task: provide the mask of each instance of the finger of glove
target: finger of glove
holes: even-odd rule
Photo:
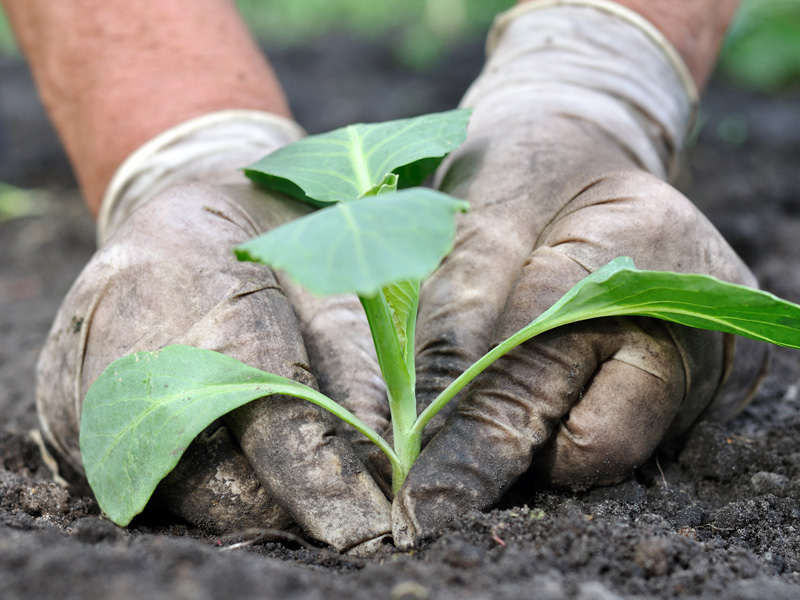
[[[297,312],[311,367],[322,392],[353,413],[383,437],[392,446],[389,410],[385,387],[365,313],[356,296],[316,297],[279,274],[279,278]],[[368,469],[369,473],[387,497],[391,496],[391,465],[386,455],[362,434],[343,421],[336,419],[336,435],[349,441]]]
[[[721,386],[716,394],[712,403],[699,417],[705,420],[726,421],[738,414],[753,400],[766,377],[770,363],[771,347],[768,343],[726,334],[725,339],[726,359],[725,363],[726,367]]]
[[[334,420],[328,412],[299,398],[267,397],[251,403],[224,417],[224,421],[232,430],[259,479],[279,505],[295,519],[308,534],[343,551],[382,535],[388,532],[388,503],[349,444],[335,436]],[[263,303],[258,297],[240,296],[239,302],[253,300],[253,305],[236,310],[253,316],[247,327],[254,339],[244,347],[258,347],[260,368],[317,387],[308,367],[308,360],[293,309],[271,272],[263,267],[253,265],[268,276],[280,295]],[[232,220],[237,218],[222,207],[220,214]],[[254,233],[247,230],[246,220],[239,223],[246,232],[245,240]],[[242,239],[225,241],[228,248]],[[229,322],[223,314],[219,324]]]
[[[556,249],[589,271],[593,272],[618,256],[631,256],[638,268],[644,269],[707,274],[729,282],[756,287],[757,283],[751,272],[709,220],[679,191],[654,176],[638,170],[610,170],[590,180],[580,193],[569,199],[557,216],[542,229],[536,246]]]
[[[386,391],[365,313],[357,297],[353,295],[317,297],[292,282],[285,275],[277,274],[278,278],[296,310],[312,371],[322,392],[350,411],[381,435],[389,429],[389,412]],[[349,441],[366,453],[371,443],[351,426],[337,419],[337,434]]]
[[[423,410],[440,392],[488,349],[491,331],[500,314],[520,268],[531,250],[535,237],[531,224],[531,204],[523,192],[503,189],[492,191],[499,200],[491,205],[480,201],[489,192],[487,182],[498,180],[489,174],[493,167],[500,167],[506,154],[513,152],[513,148],[502,148],[488,153],[484,147],[490,141],[479,138],[469,141],[452,160],[441,188],[446,192],[470,201],[470,212],[460,216],[452,251],[421,287],[416,342],[416,388],[419,411]],[[428,424],[427,431],[439,429],[447,409]]]
[[[315,376],[321,392],[338,402],[378,432],[383,433],[388,427],[389,412],[385,389],[366,316],[356,296],[336,296],[316,297],[294,282],[284,273],[278,272],[276,278],[295,309],[308,356],[310,367]],[[278,196],[265,203],[264,192],[247,185],[223,185],[224,192],[233,194],[262,230],[266,231],[310,212],[307,206]],[[344,422],[336,419],[337,434],[349,440],[360,451],[371,445],[366,438]]]
[[[601,153],[594,151],[598,144],[607,143],[601,133],[569,119],[556,116],[531,124],[520,124],[518,114],[507,123],[497,120],[497,112],[483,108],[472,113],[468,141],[446,161],[440,171],[441,189],[470,202],[470,212],[460,216],[453,250],[438,269],[422,286],[417,331],[417,397],[422,409],[471,364],[489,350],[493,331],[522,267],[539,241],[545,227],[556,219],[567,204],[606,172],[630,165],[629,159],[613,150]],[[434,431],[442,424],[446,411],[442,411],[429,425],[426,431]]]
[[[231,427],[259,478],[281,507],[294,517],[308,534],[342,551],[386,534],[390,531],[390,505],[348,441],[336,436],[333,424],[318,407],[300,399],[277,397],[269,397],[245,406],[226,417],[225,422]]]
[[[542,233],[540,246],[524,267],[497,326],[495,344],[512,335],[561,297],[575,282],[621,253],[635,257],[635,263],[651,269],[710,273],[730,281],[752,285],[752,275],[712,225],[677,191],[649,174],[623,171],[608,173],[583,190]],[[548,459],[556,470],[553,476],[558,484],[579,487],[615,480],[645,459],[662,439],[684,433],[713,399],[722,380],[726,357],[724,335],[661,322],[639,335],[633,328],[624,345],[628,363],[655,377],[650,385],[644,379],[632,389],[645,393],[667,385],[673,392],[663,393],[665,414],[652,415],[653,428],[639,428],[639,435],[607,439],[608,447],[596,453],[593,448],[603,446],[592,439],[583,454],[599,459],[604,453],[608,458],[605,468],[583,469],[579,457],[577,439],[566,429],[550,443],[551,450],[560,449],[563,460],[540,458],[543,465]],[[590,423],[604,413],[611,422],[597,428],[599,432],[624,428],[628,411],[635,421],[639,399],[634,393],[627,400],[623,391],[628,382],[636,381],[634,373],[624,374],[628,367],[609,362],[595,375],[581,402],[569,412],[569,422],[576,423],[575,430],[588,431],[580,418],[586,406],[598,408],[583,420]],[[640,329],[649,321],[637,319]],[[673,240],[689,241],[686,245],[675,244]],[[621,448],[614,457],[612,448]]]
[[[472,211],[461,218],[453,251],[421,289],[417,346],[418,397],[423,409],[441,390],[489,348],[490,337],[522,267],[534,248],[545,246],[564,248],[579,265],[568,272],[585,275],[621,255],[633,256],[638,268],[707,273],[738,284],[755,285],[754,277],[714,227],[684,196],[652,175],[631,168],[631,164],[615,154],[599,156],[595,149],[605,142],[595,134],[567,120],[554,118],[555,123],[527,135],[533,139],[520,140],[512,131],[505,137],[493,133],[473,135],[446,165],[441,188],[470,202]],[[555,301],[567,288],[560,286],[550,289],[544,281],[540,293]]]
[[[395,540],[401,547],[413,545],[421,539],[433,535],[456,517],[472,509],[485,509],[496,503],[513,482],[528,469],[535,454],[549,439],[561,421],[582,398],[595,378],[616,355],[624,355],[631,336],[642,335],[638,327],[631,333],[630,321],[623,319],[603,319],[568,326],[547,333],[513,350],[478,377],[456,410],[420,455],[394,502],[393,521]],[[656,402],[666,393],[660,379],[651,375],[653,388],[650,397]]]
[[[605,174],[583,190],[542,233],[540,242],[545,246],[536,251],[537,260],[549,252],[558,252],[589,271],[593,271],[619,255],[632,256],[638,268],[680,272],[709,274],[725,281],[753,287],[758,286],[754,276],[708,219],[680,192],[649,174],[637,171],[613,171]],[[673,437],[687,430],[707,408],[713,398],[715,407],[711,412],[715,416],[734,414],[753,395],[765,366],[765,345],[721,334],[667,323],[666,327],[681,354],[687,379],[685,402],[666,437]],[[499,327],[499,337],[511,334],[525,323],[509,320],[514,311],[507,310],[505,324]],[[527,292],[521,290],[522,297],[537,290],[531,289]],[[522,277],[519,282],[532,280]]]
[[[157,486],[149,505],[168,511],[199,527],[218,534],[256,529],[269,529],[286,530],[295,522],[270,496],[255,474],[238,443],[220,420],[211,425],[194,440],[185,451],[178,464]]]
[[[314,385],[293,310],[271,272],[259,264],[237,262],[230,248],[258,233],[257,224],[237,203],[208,186],[198,184],[176,188],[138,208],[92,262],[56,324],[55,336],[70,332],[70,322],[81,322],[78,343],[68,350],[70,363],[78,369],[75,422],[87,387],[105,366],[117,357],[136,351],[158,348],[171,343],[183,343],[218,350],[258,368]],[[351,447],[331,441],[333,430],[331,419],[322,409],[294,410],[297,399],[270,398],[255,402],[237,415],[235,432],[259,478],[276,501],[312,534],[342,549],[387,532],[389,507],[375,484],[354,467],[342,469],[341,464],[359,464]],[[256,448],[245,442],[247,431],[255,432],[262,426],[271,428],[304,427],[306,437],[289,441],[275,435]],[[294,475],[287,488],[269,490],[269,482],[291,470]],[[349,493],[338,495],[333,511],[323,511],[329,486]],[[283,404],[290,405],[283,417],[274,407]],[[65,362],[55,353],[49,363]],[[256,409],[267,400],[270,410]],[[315,465],[308,465],[310,455],[317,459]]]
[[[525,477],[526,482],[536,487],[556,487],[581,490],[597,485],[610,485],[623,480],[648,459],[667,434],[683,406],[686,382],[683,376],[682,359],[671,337],[661,323],[647,319],[622,319],[621,348],[599,366],[578,400],[562,418],[545,446],[535,454]]]
[[[630,349],[654,338],[615,320],[586,322],[543,335],[514,350],[494,364],[468,388],[468,395],[426,449],[410,473],[394,504],[393,512],[395,539],[407,545],[438,530],[443,524],[469,509],[490,507],[530,465],[535,452],[549,439],[560,419],[565,416],[607,360],[627,347],[627,356],[633,355]],[[493,342],[498,343],[523,327],[556,301],[576,282],[587,274],[587,270],[569,256],[549,247],[540,247],[530,257],[516,282],[497,325]],[[660,342],[652,348],[643,348],[641,362],[658,375],[652,379],[652,395],[683,396],[683,365],[670,337],[661,330]],[[675,416],[675,411],[669,408],[664,431]],[[453,474],[437,480],[436,472]],[[667,381],[672,392],[658,391],[665,386]],[[658,429],[656,444],[664,432]]]

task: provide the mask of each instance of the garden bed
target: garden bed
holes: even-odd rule
[[[0,551],[0,598],[59,598],[107,597],[192,598],[364,598],[673,598],[797,598],[800,591],[800,353],[775,348],[770,374],[752,405],[732,423],[699,425],[682,445],[661,451],[625,483],[580,494],[511,491],[503,506],[488,513],[470,513],[439,538],[413,553],[392,553],[370,560],[344,558],[328,550],[273,538],[239,548],[228,547],[247,538],[221,540],[180,524],[141,519],[125,530],[101,518],[95,502],[77,490],[66,490],[52,482],[29,431],[36,428],[33,383],[35,359],[63,295],[93,251],[93,226],[66,170],[64,159],[32,98],[31,84],[20,64],[0,62],[0,118],[5,125],[0,161],[0,179],[45,189],[27,215],[0,223]],[[767,290],[800,303],[800,102],[797,96],[774,101],[717,86],[707,95],[704,127],[680,183],[754,270]],[[303,50],[270,53],[300,120],[310,131],[321,131],[359,120],[381,120],[452,108],[480,67],[480,46],[458,48],[434,72],[405,72],[387,51],[332,37]]]

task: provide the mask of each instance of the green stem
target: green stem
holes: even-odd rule
[[[547,322],[552,313],[549,309],[528,326],[505,340],[474,363],[441,392],[436,398],[419,416],[412,429],[412,433],[421,434],[425,427],[432,418],[470,382],[490,365],[514,348],[535,336],[554,328],[575,321],[574,317]],[[536,327],[537,322],[543,323],[540,327]]]
[[[395,451],[398,459],[396,463],[392,461],[392,494],[396,496],[406,477],[411,467],[414,463],[419,455],[421,447],[421,434],[409,431],[399,438],[395,437]]]
[[[421,433],[412,431],[416,418],[416,402],[413,377],[406,365],[388,304],[382,291],[372,297],[359,297],[366,313],[383,378],[386,383],[394,437],[394,450],[398,460],[392,463],[392,490],[398,490],[411,466],[419,454]]]
[[[409,313],[405,335],[406,339],[405,345],[406,349],[406,353],[405,360],[406,368],[411,378],[411,386],[414,390],[416,383],[415,360],[415,345],[416,323],[418,312],[418,303],[420,284],[419,280],[413,280],[416,298],[412,305],[412,309]]]
[[[285,390],[281,392],[285,395],[297,397],[318,405],[330,412],[340,419],[352,426],[366,437],[371,442],[377,446],[389,459],[394,469],[397,464],[399,468],[399,458],[396,453],[388,443],[373,429],[349,411],[331,399],[312,388],[294,389]]]

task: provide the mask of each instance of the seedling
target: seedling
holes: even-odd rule
[[[214,420],[248,402],[274,393],[297,397],[322,406],[357,429],[384,452],[392,465],[392,489],[396,493],[419,453],[422,433],[429,420],[490,364],[530,338],[561,325],[594,318],[629,315],[658,318],[693,327],[722,331],[795,348],[800,347],[800,307],[769,294],[701,275],[636,270],[630,258],[620,257],[584,279],[541,316],[486,354],[451,383],[421,414],[417,414],[415,391],[414,340],[420,281],[433,271],[452,246],[457,214],[469,208],[464,202],[433,190],[417,187],[465,137],[469,111],[449,112],[374,125],[355,125],[301,141],[280,149],[244,171],[255,181],[322,209],[236,247],[238,259],[258,261],[285,272],[317,295],[356,293],[365,309],[387,391],[393,430],[393,446],[357,417],[326,396],[302,384],[250,367],[222,354],[186,346],[171,346],[152,352],[140,352],[114,361],[100,376],[86,395],[82,413],[80,444],[86,475],[102,509],[115,522],[124,526],[143,509],[159,481],[172,470],[191,441]]]

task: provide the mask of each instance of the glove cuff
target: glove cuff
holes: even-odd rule
[[[305,135],[304,130],[292,120],[269,113],[253,110],[226,110],[211,113],[186,121],[163,132],[140,147],[124,161],[114,174],[103,197],[97,221],[96,233],[98,246],[102,246],[134,210],[158,193],[173,185],[195,181],[220,184],[242,181],[239,169],[254,162],[279,147],[297,140]]]
[[[682,146],[695,121],[699,95],[688,69],[672,45],[655,27],[635,12],[607,0],[534,0],[517,6],[497,17],[487,39],[487,63],[482,74],[465,95],[462,105],[471,106],[485,102],[499,114],[514,104],[530,118],[560,115],[590,122],[599,127],[646,170],[663,179],[674,173]],[[513,104],[503,101],[513,95]]]
[[[561,6],[580,6],[592,8],[615,16],[627,22],[642,31],[664,54],[681,80],[687,95],[695,108],[699,101],[699,93],[695,83],[685,63],[675,48],[657,28],[639,14],[610,0],[530,0],[523,4],[519,4],[497,16],[487,37],[486,46],[487,55],[491,55],[496,47],[503,32],[510,22],[517,17],[530,12]]]

